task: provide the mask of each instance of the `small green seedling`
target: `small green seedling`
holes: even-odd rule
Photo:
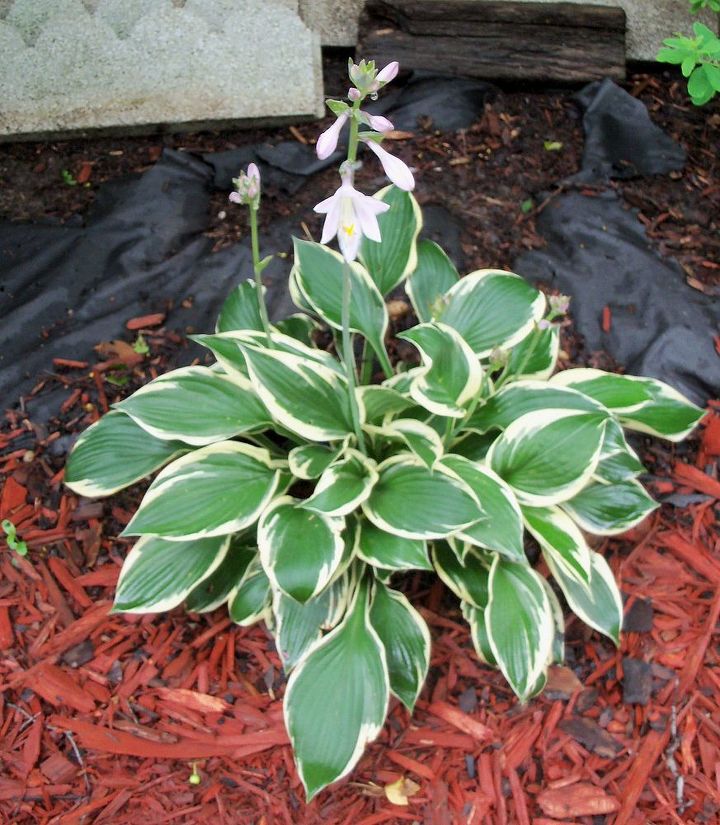
[[[135,341],[132,346],[133,350],[138,354],[143,355],[149,354],[149,347],[142,334],[139,332]]]
[[[28,550],[26,542],[18,539],[15,525],[8,519],[2,520],[2,528],[6,535],[6,542],[9,548],[13,550],[23,557],[27,555]]]

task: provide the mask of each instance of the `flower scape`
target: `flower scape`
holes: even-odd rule
[[[254,274],[228,297],[213,333],[192,336],[216,358],[212,365],[180,368],[150,381],[81,435],[68,461],[64,482],[79,495],[108,496],[159,470],[123,535],[138,538],[123,565],[114,601],[115,612],[154,613],[185,605],[190,612],[207,612],[226,604],[231,620],[244,627],[263,620],[273,636],[288,679],[284,702],[285,720],[307,799],[351,771],[384,724],[392,694],[412,712],[429,668],[431,641],[426,622],[401,591],[404,572],[436,573],[458,599],[479,659],[500,671],[522,703],[543,690],[549,665],[564,661],[563,601],[581,620],[618,644],[623,614],[619,591],[605,558],[591,549],[585,534],[613,536],[637,525],[657,506],[637,479],[645,469],[624,436],[624,428],[679,442],[688,435],[704,413],[662,381],[580,368],[557,372],[560,318],[569,309],[566,296],[547,297],[510,271],[482,270],[461,276],[439,245],[418,238],[423,224],[411,169],[381,145],[394,124],[361,108],[398,75],[397,62],[378,71],[373,62],[350,63],[348,99],[327,101],[337,120],[316,141],[319,158],[331,156],[346,131],[347,151],[337,191],[314,208],[324,219],[320,243],[296,238],[289,290],[300,312],[272,325],[265,306],[256,218],[261,202],[261,174],[254,164],[238,177],[230,201],[249,208]],[[386,348],[389,320],[385,297],[402,285],[410,299],[418,324],[397,335],[416,350],[416,361],[392,364]],[[360,148],[379,160],[391,184],[371,197],[354,188]],[[537,544],[551,579],[537,572],[526,553],[528,539]],[[332,347],[318,348],[314,332],[321,326],[332,331]],[[340,253],[326,245],[336,238]]]

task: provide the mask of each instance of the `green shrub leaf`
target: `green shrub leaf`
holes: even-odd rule
[[[225,557],[215,571],[190,592],[185,601],[186,610],[197,613],[210,612],[226,602],[232,589],[241,581],[250,563],[257,556],[257,549],[249,547],[237,539],[233,539]]]
[[[190,449],[188,445],[175,441],[160,440],[152,436],[123,412],[111,411],[83,432],[78,439],[69,457],[65,470],[64,480],[66,485],[77,494],[89,497],[107,496],[138,481]]]
[[[383,644],[369,621],[367,586],[360,586],[347,616],[337,627],[313,646],[296,666],[289,680],[284,700],[285,720],[293,747],[298,770],[309,801],[323,788],[350,772],[362,755],[366,744],[374,739],[381,730],[387,710],[390,682]]]
[[[317,444],[305,444],[292,449],[288,455],[288,462],[291,473],[298,478],[309,480],[320,477],[327,468],[342,452],[342,447],[333,447]]]
[[[586,487],[569,501],[564,502],[563,507],[584,530],[599,535],[615,535],[625,532],[640,523],[654,510],[659,506],[647,493],[640,483],[632,480],[610,484],[595,483]]]
[[[258,526],[258,547],[264,568],[274,587],[282,591],[299,602],[305,602],[314,597],[329,583],[343,558],[345,543],[341,535],[344,527],[344,520],[330,517],[304,508],[302,501],[288,496],[284,496],[275,500],[263,514]]]
[[[270,582],[259,558],[256,554],[249,564],[240,582],[235,585],[228,596],[228,611],[231,619],[241,626],[250,626],[268,617],[270,610],[271,593],[270,588]]]
[[[547,379],[555,370],[559,353],[560,335],[558,326],[553,325],[548,328],[529,335],[511,349],[508,364],[508,374],[512,376],[514,380],[525,379]]]
[[[412,712],[425,680],[429,666],[431,643],[429,630],[423,618],[411,605],[405,596],[377,581],[374,591],[370,613],[370,621],[384,647],[389,675],[390,688],[393,694],[400,699],[408,710]]]
[[[490,568],[485,559],[480,557],[470,548],[461,560],[448,542],[442,541],[433,542],[432,554],[433,563],[436,571],[441,579],[458,597],[462,601],[481,609],[487,607],[489,595],[489,574]]]
[[[203,446],[239,434],[267,428],[270,423],[270,417],[249,381],[238,375],[232,378],[202,366],[192,366],[169,372],[148,383],[116,406],[157,439],[178,440],[197,446]]]
[[[429,560],[426,542],[421,539],[412,539],[399,536],[381,529],[365,519],[361,519],[358,523],[356,534],[355,547],[357,556],[372,566],[392,571],[419,569],[426,570],[433,570],[432,565]]]
[[[525,506],[522,511],[528,529],[538,542],[546,556],[551,556],[557,566],[563,569],[567,577],[576,579],[580,584],[588,585],[591,571],[590,560],[590,549],[580,530],[572,519],[558,507],[533,508]]]
[[[344,455],[328,467],[321,476],[312,495],[302,503],[304,508],[331,516],[346,516],[367,499],[378,478],[375,462],[356,450],[347,450]]]
[[[441,311],[444,294],[458,282],[459,275],[453,263],[439,245],[429,239],[423,239],[417,243],[417,265],[407,281],[405,286],[419,322],[429,322]]]
[[[545,314],[546,302],[544,295],[532,287],[521,277],[511,273],[494,270],[481,270],[472,273],[463,278],[445,294],[445,307],[436,318],[457,330],[476,354],[481,357],[489,355],[494,348],[509,348],[523,340]]]
[[[124,531],[122,535],[154,535],[172,539],[186,539],[229,534],[243,529],[255,523],[275,492],[279,479],[279,471],[275,469],[268,451],[235,441],[226,441],[207,446],[176,460],[162,471],[148,489],[135,515]]]
[[[246,280],[238,285],[228,296],[222,306],[216,325],[216,332],[220,333],[237,330],[244,330],[249,329],[263,331],[263,326],[259,310],[257,288],[253,280]],[[263,287],[263,296],[266,291]]]
[[[153,537],[140,538],[124,561],[115,596],[113,611],[142,613],[168,611],[183,602],[193,589],[210,576],[221,564],[226,556],[230,542],[229,537],[218,536],[196,540],[172,542]]]

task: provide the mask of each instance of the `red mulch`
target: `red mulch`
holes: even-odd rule
[[[352,775],[305,806],[282,722],[283,672],[265,628],[234,628],[223,609],[207,616],[183,614],[136,617],[108,613],[127,542],[115,538],[138,500],[139,486],[104,502],[79,499],[62,486],[63,451],[53,444],[90,423],[121,391],[105,382],[102,370],[68,362],[59,365],[70,390],[57,429],[49,434],[19,413],[9,413],[0,437],[0,518],[11,518],[31,550],[26,560],[2,547],[0,590],[0,820],[15,823],[350,823],[515,824],[588,823],[717,823],[720,812],[720,654],[716,636],[720,604],[720,539],[716,518],[720,489],[716,459],[720,452],[720,402],[711,407],[697,440],[677,448],[647,439],[644,454],[656,496],[680,495],[635,532],[600,543],[626,594],[631,632],[624,633],[621,651],[570,616],[568,627],[568,667],[554,668],[546,693],[522,708],[499,675],[478,663],[457,607],[441,585],[417,574],[406,585],[433,630],[432,671],[413,718],[394,702],[386,728]],[[402,777],[419,786],[404,807],[390,803],[384,788]],[[162,349],[164,330],[144,330],[153,353]],[[164,361],[161,353],[135,379],[146,380]],[[195,764],[201,784],[189,782]]]

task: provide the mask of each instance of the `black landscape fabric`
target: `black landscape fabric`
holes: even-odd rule
[[[212,253],[213,240],[203,235],[208,226],[211,191],[232,189],[231,178],[251,160],[260,163],[264,181],[292,195],[309,176],[340,160],[340,153],[320,163],[311,148],[290,142],[274,146],[251,146],[203,157],[167,149],[154,167],[141,176],[103,184],[86,216],[62,224],[0,222],[0,288],[1,292],[0,391],[4,407],[10,407],[44,375],[52,372],[52,357],[93,360],[93,345],[125,335],[124,324],[131,317],[166,311],[168,326],[181,332],[212,330],[222,302],[237,282],[252,276],[250,252],[246,242]],[[540,216],[539,229],[549,241],[547,249],[521,256],[516,270],[530,279],[543,280],[572,296],[575,321],[591,348],[605,348],[631,371],[661,377],[700,402],[720,390],[720,363],[711,344],[719,313],[710,300],[684,285],[679,266],[656,255],[632,211],[625,210],[612,191],[591,199],[575,192],[557,197]],[[582,175],[661,174],[682,165],[682,150],[651,123],[645,107],[608,81],[588,86],[581,94],[589,138]],[[388,95],[382,108],[400,129],[415,129],[424,117],[441,129],[466,128],[480,116],[493,87],[476,81],[414,75],[405,87]],[[265,272],[271,316],[279,320],[295,311],[287,291],[288,258],[276,259]],[[458,222],[441,207],[433,207],[427,231],[459,257]],[[291,221],[279,219],[271,225],[261,247],[268,253],[291,252]],[[56,400],[44,394],[29,407],[38,421],[57,409]],[[605,304],[613,310],[613,325],[608,335],[601,331],[600,320]],[[189,360],[199,352],[193,347],[182,355]]]

